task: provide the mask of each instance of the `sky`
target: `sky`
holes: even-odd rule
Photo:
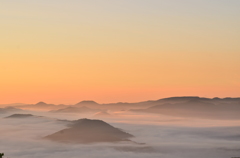
[[[36,0],[32,1],[24,0],[0,0],[0,104],[21,102],[26,103],[34,103],[39,102],[72,104],[84,100],[94,100],[100,103],[117,102],[133,102],[158,99],[165,97],[180,96],[225,97],[239,97],[240,91],[240,9],[240,0],[234,0],[139,0],[70,0]]]

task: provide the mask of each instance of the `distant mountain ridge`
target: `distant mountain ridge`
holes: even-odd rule
[[[100,105],[96,102],[91,100],[86,100],[82,101],[74,105],[77,106],[90,105]]]
[[[81,107],[77,107],[69,106],[69,107],[62,109],[50,111],[50,112],[59,113],[95,113],[100,111],[102,110],[89,108],[85,106]]]
[[[239,103],[240,98],[224,98],[222,99],[218,98],[208,99],[210,98],[188,97],[185,97],[181,98],[168,98],[160,100],[159,99],[159,104],[147,108],[139,109],[133,109],[130,111],[137,112],[152,113],[159,114],[175,116],[182,117],[196,117],[201,118],[222,119],[239,119],[240,117],[240,101]]]
[[[40,102],[36,104],[30,104],[18,106],[14,106],[16,107],[30,109],[35,110],[33,109],[42,110],[49,110],[49,111],[53,110],[57,110],[64,109],[70,107],[84,107],[84,106],[88,108],[106,110],[123,110],[138,109],[142,109],[151,107],[157,105],[168,103],[177,103],[191,101],[199,101],[212,103],[216,104],[217,103],[240,103],[240,98],[229,98],[231,97],[223,98],[216,98],[218,97],[212,98],[207,98],[195,96],[183,96],[181,97],[173,97],[165,98],[157,100],[152,100],[140,102],[132,103],[122,102],[114,103],[100,104],[94,101],[90,100],[85,100],[73,105],[67,105],[59,104],[61,105],[48,104],[44,102]]]
[[[34,115],[30,114],[15,114],[11,115],[4,118],[23,118],[32,117],[36,117]]]
[[[3,108],[0,108],[0,113],[9,113],[16,112],[20,112],[23,110],[13,107],[7,107]]]

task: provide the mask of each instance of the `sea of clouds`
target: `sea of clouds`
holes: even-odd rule
[[[7,119],[3,117],[11,114],[1,114],[0,125],[0,151],[5,153],[5,158],[194,158],[223,158],[240,157],[240,123],[238,127],[239,121],[231,122],[232,121],[214,120],[199,120],[170,118],[154,116],[148,116],[139,115],[139,121],[137,122],[138,115],[132,114],[124,115],[122,120],[120,116],[118,119],[108,120],[107,122],[114,126],[136,136],[130,140],[133,142],[109,143],[87,144],[88,145],[76,144],[68,144],[53,142],[42,139],[43,137],[56,132],[67,127],[65,122],[57,121],[57,119],[66,119],[73,120],[77,118],[79,119],[83,117],[78,115],[62,115],[58,114],[54,115],[49,113],[39,112],[31,112],[36,115],[45,116],[47,117],[25,118],[15,118]],[[146,120],[145,122],[141,120]]]

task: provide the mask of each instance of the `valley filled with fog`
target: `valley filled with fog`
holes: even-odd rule
[[[100,104],[93,101],[83,101],[74,105],[57,105],[40,102],[36,104],[21,104],[1,105],[0,112],[0,143],[0,152],[4,152],[6,158],[64,158],[68,157],[73,158],[120,158],[124,157],[133,158],[204,158],[228,158],[240,156],[240,98],[216,98],[180,97],[162,99],[155,101],[150,101],[135,103],[122,103]]]

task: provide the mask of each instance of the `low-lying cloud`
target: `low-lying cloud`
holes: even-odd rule
[[[65,157],[73,158],[120,158],[124,157],[129,158],[193,158],[227,158],[240,156],[240,126],[228,126],[224,125],[216,127],[198,126],[200,127],[188,126],[184,121],[186,120],[178,120],[175,118],[164,118],[159,117],[156,124],[156,117],[148,118],[146,116],[147,123],[136,124],[134,119],[136,115],[125,114],[124,118],[125,122],[121,122],[121,119],[112,121],[110,124],[127,132],[135,136],[135,137],[131,139],[134,142],[106,143],[90,144],[86,145],[80,144],[67,144],[54,142],[42,139],[45,136],[66,128],[66,123],[56,120],[61,119],[71,118],[71,116],[61,115],[54,115],[54,119],[48,117],[50,117],[49,113],[45,113],[47,117],[21,118],[2,118],[0,121],[1,128],[0,129],[0,152],[4,152],[7,158],[67,158]],[[175,124],[164,124],[164,119],[165,119],[165,122],[173,122],[176,120]],[[148,123],[152,120],[152,124]]]

